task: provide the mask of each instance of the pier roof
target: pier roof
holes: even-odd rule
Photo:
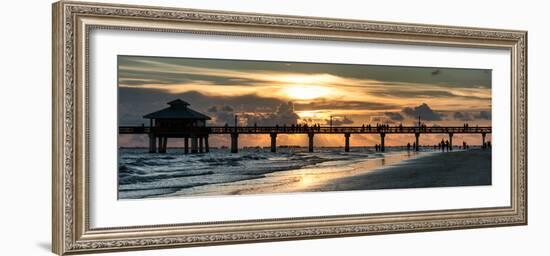
[[[152,113],[150,113],[142,117],[149,119],[178,119],[201,120],[210,120],[211,118],[207,116],[188,107],[190,104],[180,99],[176,99],[176,100],[168,102],[169,107]]]

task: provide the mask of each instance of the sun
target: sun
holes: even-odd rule
[[[289,86],[283,89],[283,93],[292,100],[310,100],[324,97],[329,96],[332,90],[329,88],[324,86],[308,85],[292,85],[294,86]]]

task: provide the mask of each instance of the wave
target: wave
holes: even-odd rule
[[[151,174],[134,174],[126,172],[124,173],[119,173],[119,185],[126,185],[131,184],[151,182],[165,179],[174,178],[190,177],[208,175],[214,174],[214,171],[206,171],[208,172],[197,173],[193,173],[173,172],[169,173]]]
[[[227,184],[240,181],[263,178],[269,173],[297,170],[304,168],[310,168],[323,163],[341,161],[352,161],[356,159],[364,158],[371,152],[361,152],[345,153],[340,150],[320,150],[314,153],[286,151],[274,153],[255,150],[242,150],[237,154],[231,154],[223,150],[214,150],[207,154],[186,155],[176,151],[165,154],[150,154],[143,150],[142,151],[120,150],[118,179],[120,198],[139,198],[169,194],[182,190],[208,185]]]

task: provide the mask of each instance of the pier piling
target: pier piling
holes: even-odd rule
[[[344,134],[345,138],[345,152],[350,152],[350,135],[352,134],[348,133],[346,133]]]
[[[383,133],[380,133],[381,141],[380,147],[380,151],[383,152],[385,151],[385,135],[387,134]]]
[[[149,153],[156,153],[156,138],[153,134],[149,134]]]
[[[419,141],[420,133],[415,133],[415,151],[419,151]]]
[[[276,143],[277,133],[270,133],[271,141],[271,152],[276,152]]]
[[[313,152],[314,142],[314,133],[310,132],[309,134],[308,132],[308,137],[309,141],[308,146],[309,144],[308,148],[308,152]]]
[[[198,138],[196,136],[192,136],[191,139],[191,153],[194,154],[198,153]]]
[[[160,148],[159,153],[166,153],[167,145],[167,139],[168,141],[167,137],[161,137],[161,150]]]
[[[442,140],[441,148],[444,150],[453,150],[453,138],[454,134],[481,134],[481,144],[483,149],[489,148],[487,140],[487,134],[492,134],[492,128],[488,126],[481,127],[477,126],[473,127],[464,126],[460,127],[451,126],[445,127],[435,126],[431,127],[405,126],[391,126],[374,129],[370,127],[328,127],[314,126],[316,127],[298,126],[291,127],[285,126],[261,126],[239,127],[218,126],[206,127],[201,126],[197,127],[186,127],[182,128],[168,127],[162,127],[163,121],[158,121],[159,125],[153,121],[150,127],[138,126],[119,126],[119,134],[141,134],[149,136],[148,149],[149,153],[163,153],[167,151],[167,142],[168,138],[184,138],[184,150],[185,154],[192,153],[209,152],[209,135],[219,135],[223,134],[231,136],[231,152],[235,153],[238,152],[238,138],[239,134],[259,134],[270,135],[271,143],[270,151],[277,152],[277,136],[280,134],[299,134],[308,135],[308,152],[314,152],[314,138],[316,134],[339,134],[344,135],[346,152],[350,152],[350,138],[352,134],[380,134],[380,144],[376,144],[379,151],[385,151],[385,136],[388,134],[410,134],[415,136],[412,150],[419,151],[421,134],[437,134],[448,135],[449,140]]]
[[[184,154],[188,154],[189,152],[189,139],[188,137],[184,137]]]
[[[453,149],[453,142],[452,137],[453,139],[453,133],[449,133],[449,150],[452,151]]]
[[[238,151],[238,133],[234,132],[235,133],[231,133],[231,153],[237,153]]]

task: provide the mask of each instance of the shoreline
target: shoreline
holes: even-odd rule
[[[339,191],[360,190],[383,189],[417,188],[438,187],[475,186],[492,185],[491,164],[491,150],[469,150],[467,151],[456,151],[437,153],[402,161],[396,164],[383,167],[370,172],[354,176],[341,178],[315,188],[315,191]]]
[[[437,187],[491,185],[491,150],[484,150],[473,149],[464,151],[441,152],[437,151],[427,152],[390,151],[382,154],[376,153],[369,153],[362,157],[366,152],[361,153],[355,152],[341,154],[343,158],[316,160],[313,165],[308,165],[296,168],[287,165],[288,170],[252,171],[246,172],[236,169],[232,171],[226,170],[209,175],[182,177],[189,181],[194,180],[192,186],[183,186],[177,183],[153,182],[162,186],[157,187],[150,183],[146,183],[142,186],[135,187],[131,185],[118,193],[124,193],[123,199],[209,196],[246,195],[310,192],[345,191],[362,190]],[[225,177],[236,180],[227,182],[220,180],[209,182],[204,185],[202,179],[211,177],[215,179]],[[136,191],[123,191],[129,188],[136,188]],[[234,174],[242,177],[232,177]]]

